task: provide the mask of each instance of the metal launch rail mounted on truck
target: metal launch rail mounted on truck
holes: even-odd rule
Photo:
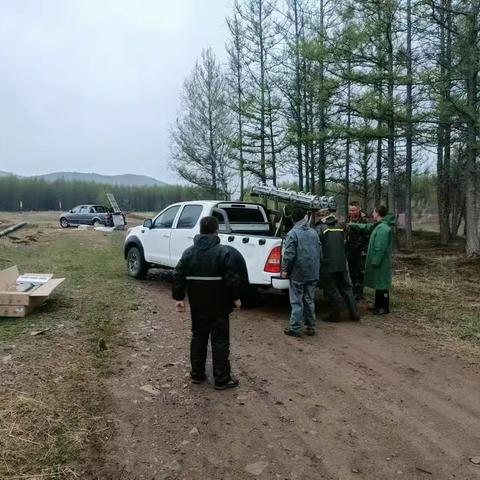
[[[279,219],[279,212],[273,212],[261,204],[254,203],[208,200],[177,203],[169,206],[152,219],[146,220],[143,225],[130,229],[125,241],[124,250],[129,275],[138,278],[144,277],[149,268],[174,268],[185,250],[192,245],[195,235],[199,234],[200,219],[213,214],[218,220],[220,225],[220,241],[237,249],[245,259],[250,285],[254,287],[271,288],[283,290],[288,289],[288,280],[280,278],[283,240],[282,232],[285,228],[285,223],[288,217],[284,207]],[[279,202],[286,205],[298,205],[310,211],[328,207],[328,200],[324,197],[267,186],[257,186],[252,188],[251,195]]]

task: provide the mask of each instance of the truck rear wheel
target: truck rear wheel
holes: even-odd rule
[[[127,266],[128,274],[132,277],[140,279],[144,279],[148,270],[148,266],[140,249],[136,246],[132,246],[129,250],[127,256]]]

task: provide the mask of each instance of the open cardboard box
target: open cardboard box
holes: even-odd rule
[[[24,317],[32,311],[45,303],[55,288],[56,288],[65,280],[64,278],[54,279],[52,274],[25,274],[20,276],[17,266],[0,271],[0,317]]]

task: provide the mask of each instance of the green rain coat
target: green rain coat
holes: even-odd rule
[[[376,224],[350,224],[349,227],[353,230],[362,231],[366,233],[371,233],[368,249],[366,261],[364,282],[366,286],[376,290],[390,290],[392,283],[392,267],[393,235],[392,227],[395,227],[395,216],[389,213],[382,221]]]

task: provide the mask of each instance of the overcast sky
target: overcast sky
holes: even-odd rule
[[[176,118],[183,81],[192,68],[203,47],[212,46],[223,62],[227,31],[224,19],[230,12],[231,0],[0,0],[0,169],[23,175],[30,175],[59,171],[76,171],[106,174],[134,173],[150,175],[161,180],[175,181],[175,175],[167,168],[169,151],[169,127]]]

